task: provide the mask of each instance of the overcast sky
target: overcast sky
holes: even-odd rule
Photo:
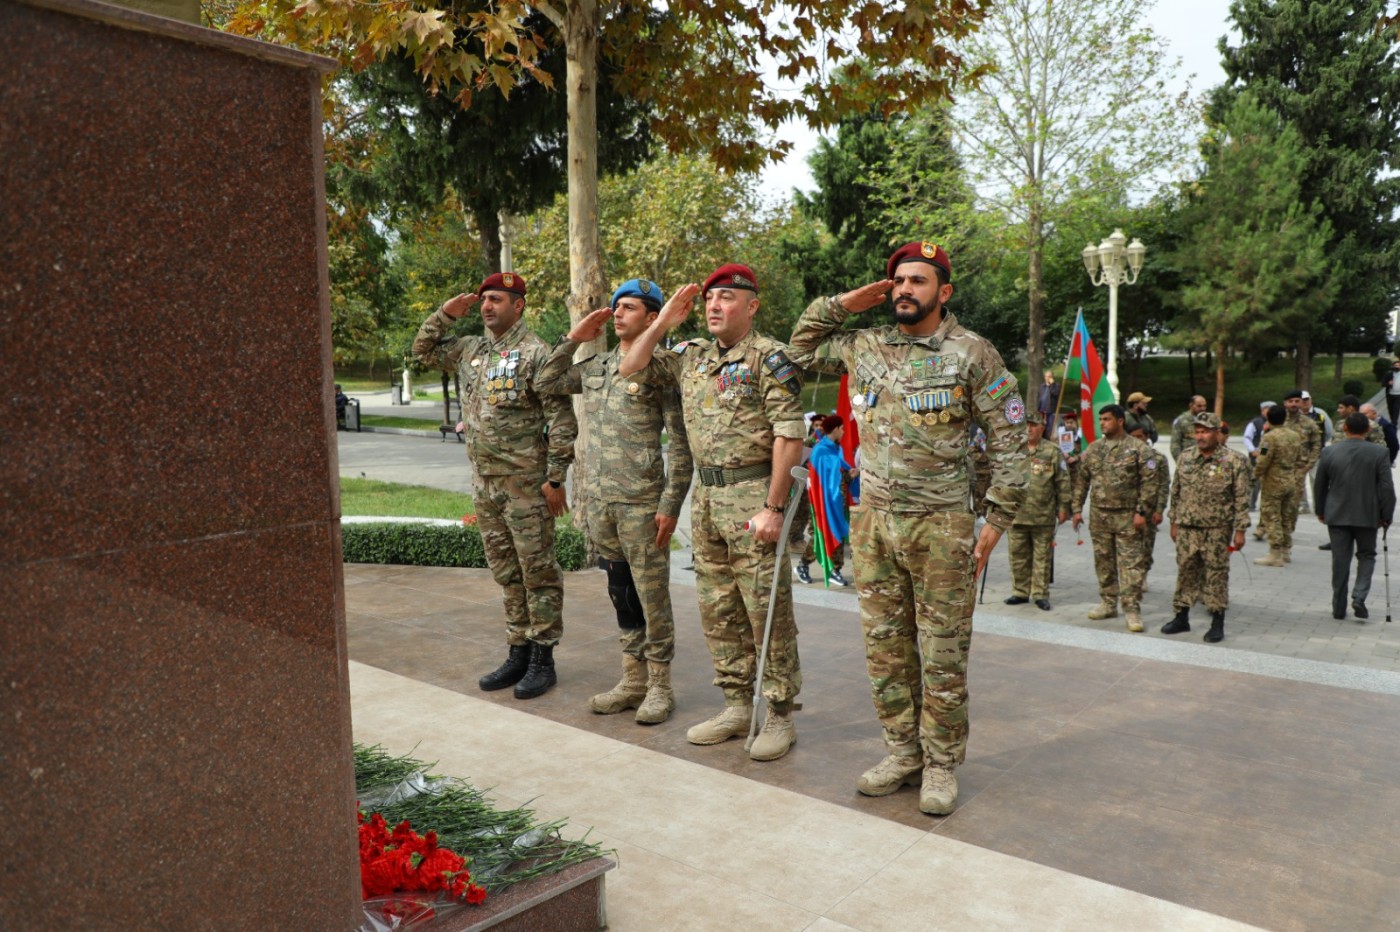
[[[1191,75],[1190,85],[1196,95],[1224,81],[1217,47],[1218,40],[1228,32],[1229,0],[1169,0],[1147,10],[1146,19],[1156,33],[1167,43],[1169,58],[1180,58],[1182,83]],[[814,186],[805,161],[819,136],[804,126],[795,124],[783,128],[779,137],[794,142],[795,149],[784,162],[765,171],[761,181],[761,192],[767,200],[785,199],[794,187],[808,192]]]

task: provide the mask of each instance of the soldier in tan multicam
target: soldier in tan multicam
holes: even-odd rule
[[[1275,405],[1267,414],[1265,430],[1254,469],[1261,489],[1259,502],[1260,524],[1267,534],[1270,546],[1269,554],[1254,561],[1256,565],[1280,567],[1291,561],[1292,536],[1298,513],[1298,477],[1307,473],[1310,463],[1304,432],[1286,427],[1288,414],[1284,408]]]
[[[913,242],[898,249],[887,263],[887,279],[809,305],[797,323],[790,346],[804,367],[851,374],[853,416],[862,420],[862,500],[852,515],[852,545],[868,673],[889,756],[858,778],[857,789],[865,795],[882,796],[921,781],[920,810],[931,815],[951,813],[958,797],[955,770],[965,759],[968,724],[966,672],[975,600],[974,582],[1022,502],[1025,486],[1021,465],[1026,454],[1025,405],[997,350],[985,339],[963,328],[945,306],[952,293],[948,253],[935,243]],[[987,522],[976,539],[969,499],[969,431],[974,424],[985,431],[992,478],[986,492]],[[855,330],[842,329],[847,319],[884,303],[887,293],[893,298],[892,323]]]
[[[1149,468],[1158,471],[1158,490],[1157,499],[1145,531],[1143,550],[1144,559],[1142,593],[1148,592],[1148,577],[1155,562],[1155,544],[1158,532],[1167,512],[1172,478],[1171,463],[1175,458],[1161,455],[1152,444],[1145,429],[1140,425],[1135,425],[1128,431],[1130,435],[1147,445],[1152,457]]]
[[[758,284],[752,271],[741,264],[722,265],[704,282],[705,321],[713,340],[683,340],[670,351],[657,349],[663,336],[687,317],[693,298],[703,290],[692,283],[679,289],[649,328],[634,341],[618,370],[625,377],[653,365],[666,370],[680,385],[684,418],[700,482],[692,498],[692,537],[701,622],[726,706],[718,715],[687,730],[687,740],[698,745],[717,744],[747,732],[752,714],[756,673],[775,572],[779,579],[761,695],[767,700],[766,722],[750,749],[751,759],[765,761],[783,757],[797,738],[792,718],[801,684],[796,625],[793,618],[790,561],[776,560],[785,509],[791,505],[792,469],[800,462],[804,436],[800,378],[783,345],[751,330],[759,305]]]
[[[536,379],[537,390],[546,393],[582,394],[584,415],[592,440],[582,496],[589,535],[608,577],[608,590],[621,630],[623,678],[612,690],[590,698],[590,709],[604,715],[636,708],[635,722],[649,725],[666,721],[675,707],[669,668],[674,654],[674,624],[669,588],[670,540],[692,479],[692,462],[675,381],[665,367],[654,363],[624,379],[617,369],[633,340],[655,320],[665,298],[660,287],[645,278],[624,282],[612,296],[611,305],[588,314],[561,339]],[[577,346],[597,338],[610,317],[619,340],[616,349],[572,363]],[[663,458],[662,429],[670,440]]]
[[[1376,419],[1376,408],[1368,404],[1362,404],[1359,398],[1354,395],[1345,395],[1339,401],[1337,410],[1338,414],[1338,423],[1344,422],[1349,415],[1358,412],[1367,416],[1369,427],[1366,440],[1387,450],[1387,457],[1389,454],[1384,433]],[[1345,441],[1345,431],[1337,430],[1332,439],[1333,444]]]
[[[1087,614],[1091,620],[1116,618],[1120,599],[1129,632],[1143,631],[1139,609],[1145,561],[1144,549],[1147,527],[1158,501],[1158,458],[1144,442],[1127,435],[1124,426],[1125,414],[1121,405],[1104,405],[1099,412],[1100,435],[1085,451],[1072,496],[1074,504],[1073,525],[1077,530],[1082,523],[1083,504],[1092,489],[1092,509],[1089,524],[1102,603]]]
[[[423,322],[413,342],[414,357],[424,364],[459,373],[463,388],[462,407],[467,449],[473,468],[473,495],[486,558],[496,582],[502,587],[507,624],[508,659],[478,683],[486,692],[514,685],[515,698],[526,699],[541,695],[557,682],[552,650],[562,635],[562,574],[554,549],[555,519],[567,510],[564,486],[578,427],[568,398],[541,394],[534,382],[551,350],[523,323],[526,283],[519,275],[498,272],[486,278],[476,293],[453,296]],[[456,322],[479,303],[486,332],[482,335],[453,336]]]
[[[1296,388],[1284,396],[1284,403],[1287,413],[1286,427],[1300,434],[1304,440],[1304,450],[1305,462],[1296,477],[1297,499],[1297,510],[1305,514],[1310,512],[1307,501],[1307,475],[1316,465],[1324,445],[1324,439],[1322,429],[1314,419],[1305,412],[1305,392]],[[1296,524],[1296,519],[1289,528],[1289,534],[1291,539],[1292,526]]]
[[[1071,504],[1071,484],[1069,468],[1064,455],[1054,443],[1043,440],[1044,418],[1038,411],[1027,415],[1029,455],[1024,464],[1027,483],[1024,501],[1016,514],[1008,535],[1008,546],[1013,592],[1004,602],[1009,605],[1025,604],[1032,600],[1040,610],[1049,611],[1052,607],[1047,595],[1056,525],[1068,521]]]
[[[1199,598],[1213,619],[1203,640],[1212,643],[1222,640],[1224,619],[1228,604],[1229,562],[1232,550],[1242,550],[1249,525],[1250,467],[1247,458],[1225,447],[1219,418],[1211,412],[1199,412],[1193,417],[1196,449],[1184,451],[1178,462],[1171,493],[1170,535],[1177,548],[1178,577],[1173,602],[1176,614],[1160,631],[1169,635],[1190,631],[1189,610]]]

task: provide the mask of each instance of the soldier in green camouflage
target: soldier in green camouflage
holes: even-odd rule
[[[1071,503],[1071,482],[1069,468],[1064,455],[1055,444],[1042,439],[1044,427],[1043,417],[1038,411],[1027,414],[1029,456],[1024,463],[1027,484],[1024,500],[1016,515],[1008,534],[1008,548],[1013,594],[1004,601],[1009,605],[1025,604],[1033,599],[1038,608],[1047,611],[1052,607],[1048,599],[1048,589],[1056,525],[1068,520]]]
[[[932,242],[914,242],[896,251],[887,264],[887,279],[808,306],[797,323],[790,345],[804,367],[851,374],[853,416],[862,421],[862,500],[852,515],[852,550],[872,695],[889,756],[859,778],[856,788],[865,795],[884,796],[921,780],[920,810],[933,815],[952,812],[958,795],[955,770],[965,759],[968,724],[966,672],[975,600],[975,580],[1023,501],[1025,482],[1021,466],[1026,455],[1025,408],[1014,379],[989,341],[963,328],[945,306],[952,293],[948,253]],[[974,425],[984,429],[991,467],[986,524],[976,538],[969,503],[969,431]],[[888,292],[893,298],[893,323],[854,330],[842,328],[849,317],[883,304]]]
[[[1203,396],[1195,395],[1189,400],[1188,409],[1174,419],[1171,429],[1170,452],[1173,461],[1179,460],[1183,453],[1195,448],[1194,422],[1197,415],[1205,411],[1207,407],[1207,400]]]
[[[1144,555],[1142,593],[1148,592],[1148,577],[1155,562],[1155,544],[1159,529],[1167,512],[1172,477],[1170,465],[1174,458],[1161,455],[1150,442],[1145,429],[1136,424],[1129,432],[1131,436],[1141,441],[1148,446],[1153,461],[1150,468],[1158,470],[1158,492],[1157,499],[1145,530],[1143,551]]]
[[[1370,426],[1365,440],[1387,450],[1387,457],[1389,453],[1384,433],[1376,419],[1376,409],[1369,404],[1363,405],[1358,397],[1354,395],[1345,395],[1338,401],[1338,424],[1342,423],[1352,413],[1361,413],[1366,415]],[[1342,442],[1346,439],[1344,431],[1338,429],[1331,440],[1333,444]]]
[[[1305,475],[1310,464],[1304,433],[1287,427],[1287,410],[1276,406],[1269,410],[1254,472],[1260,483],[1260,525],[1265,529],[1270,545],[1270,554],[1254,561],[1258,566],[1281,566],[1290,562],[1293,532],[1298,515],[1298,475]]]
[[[749,268],[731,263],[714,271],[704,284],[706,325],[714,340],[685,340],[669,351],[657,349],[664,334],[684,320],[700,287],[690,284],[680,288],[650,327],[633,342],[618,371],[624,377],[658,363],[680,384],[684,420],[701,481],[692,498],[692,536],[701,621],[725,703],[724,711],[687,731],[690,743],[710,746],[747,733],[751,717],[757,665],[775,572],[778,585],[762,691],[768,707],[765,722],[749,753],[754,760],[775,760],[788,752],[796,737],[792,716],[801,684],[796,627],[792,611],[790,562],[776,560],[784,510],[791,505],[792,468],[800,462],[804,433],[799,374],[782,344],[751,330],[759,304],[757,280]]]
[[[1189,612],[1196,601],[1201,600],[1213,618],[1204,640],[1211,643],[1222,641],[1224,619],[1228,604],[1229,562],[1232,550],[1242,550],[1249,525],[1250,468],[1247,458],[1226,448],[1218,416],[1202,411],[1194,416],[1196,449],[1182,453],[1172,485],[1170,534],[1177,547],[1178,576],[1173,601],[1176,614],[1160,631],[1169,635],[1190,631]]]
[[[463,388],[462,408],[468,454],[473,466],[473,495],[486,558],[496,582],[502,587],[507,624],[508,657],[503,664],[478,682],[481,689],[489,691],[515,685],[515,698],[526,699],[541,695],[557,682],[552,651],[562,635],[562,574],[554,549],[555,519],[567,510],[564,484],[578,427],[568,398],[539,393],[535,379],[549,354],[549,347],[523,324],[526,281],[510,272],[487,276],[476,293],[456,295],[426,319],[413,341],[413,355],[421,363],[459,374]],[[451,332],[455,323],[479,302],[486,334],[455,337]]]
[[[1303,436],[1305,461],[1296,477],[1298,510],[1304,513],[1308,513],[1306,482],[1309,471],[1313,469],[1321,454],[1324,440],[1322,430],[1314,419],[1304,411],[1305,403],[1303,390],[1294,389],[1284,396],[1284,405],[1287,412],[1287,427]],[[1292,524],[1289,531],[1291,537]]]
[[[654,363],[624,379],[617,371],[633,340],[655,320],[665,298],[659,286],[646,279],[631,279],[615,290],[610,306],[588,314],[560,340],[535,381],[539,392],[582,394],[584,418],[590,432],[590,460],[583,465],[584,487],[579,491],[590,537],[608,577],[608,590],[621,630],[623,678],[613,689],[589,699],[592,711],[610,715],[636,707],[635,722],[649,725],[667,721],[675,705],[669,670],[674,652],[674,622],[669,590],[670,540],[692,479],[692,462],[675,380],[664,366]],[[572,358],[579,345],[596,339],[610,317],[619,340],[616,349],[573,363]],[[662,429],[670,440],[663,458]]]
[[[1144,548],[1147,527],[1157,503],[1159,482],[1158,458],[1145,443],[1127,434],[1124,428],[1125,411],[1119,404],[1103,405],[1099,415],[1100,436],[1085,451],[1073,492],[1073,526],[1080,528],[1084,503],[1092,489],[1092,510],[1089,523],[1102,604],[1088,613],[1090,620],[1116,618],[1120,598],[1129,632],[1141,632],[1140,601],[1145,561]]]

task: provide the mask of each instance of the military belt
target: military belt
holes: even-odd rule
[[[697,468],[701,484],[707,487],[720,487],[734,484],[741,481],[771,476],[771,463],[765,462],[732,469],[701,466]]]

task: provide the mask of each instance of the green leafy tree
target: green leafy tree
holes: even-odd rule
[[[1339,349],[1358,339],[1370,347],[1383,344],[1386,316],[1400,292],[1400,181],[1395,160],[1400,148],[1400,46],[1395,29],[1378,28],[1388,13],[1386,0],[1310,0],[1306,3],[1271,0],[1234,0],[1229,10],[1241,37],[1237,46],[1220,41],[1227,82],[1212,93],[1211,113],[1218,122],[1244,91],[1296,129],[1304,155],[1299,197],[1319,206],[1330,227],[1325,266],[1347,271],[1346,289],[1317,289],[1333,296],[1327,303],[1314,305],[1309,319],[1299,321],[1295,335],[1297,384],[1311,386],[1313,353],[1320,344]]]
[[[1227,354],[1232,347],[1257,358],[1272,354],[1334,297],[1335,287],[1326,252],[1331,232],[1320,205],[1305,201],[1304,182],[1308,167],[1308,152],[1297,129],[1246,93],[1237,97],[1209,146],[1211,153],[1206,174],[1187,210],[1186,238],[1175,256],[1187,283],[1181,295],[1186,314],[1180,322],[1210,347],[1216,362],[1215,411],[1223,414]]]
[[[1143,22],[1143,6],[1130,0],[1006,0],[993,8],[982,28],[960,46],[968,61],[994,70],[960,96],[956,129],[959,146],[982,201],[1012,223],[1004,239],[1025,257],[1024,278],[1027,300],[1026,357],[1030,372],[1041,370],[1045,352],[1046,251],[1074,200],[1075,183],[1093,173],[1116,175],[1122,185],[1147,183],[1156,174],[1176,167],[1195,122],[1195,111],[1185,94],[1173,95],[1166,88],[1177,66],[1166,57],[1163,44]]]

